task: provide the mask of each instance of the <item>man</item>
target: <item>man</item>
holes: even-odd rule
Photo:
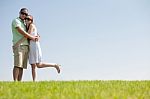
[[[26,8],[22,8],[19,13],[19,17],[18,17],[12,21],[12,27],[13,41],[13,45],[14,61],[13,76],[14,81],[20,81],[22,80],[23,70],[24,69],[28,68],[27,67],[28,54],[29,50],[28,42],[27,38],[28,38],[35,41],[35,40],[39,38],[37,37],[35,37],[31,35],[26,32],[26,27],[24,23],[24,21],[26,17],[28,14],[28,9]],[[19,42],[23,37],[24,41],[23,39],[21,42]],[[17,44],[19,45],[16,45]]]

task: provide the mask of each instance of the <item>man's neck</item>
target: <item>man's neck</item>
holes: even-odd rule
[[[23,21],[25,20],[20,17],[19,18]]]

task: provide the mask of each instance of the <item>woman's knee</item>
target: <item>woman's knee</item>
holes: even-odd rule
[[[36,64],[37,68],[41,68],[41,64],[39,63]]]
[[[31,66],[32,69],[35,69],[36,67],[35,63],[34,65],[33,63]]]

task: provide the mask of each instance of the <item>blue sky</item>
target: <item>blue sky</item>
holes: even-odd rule
[[[19,11],[22,7],[28,7],[30,14],[34,16],[35,23],[41,36],[41,44],[43,55],[43,60],[47,62],[53,62],[61,64],[61,74],[57,74],[56,70],[52,68],[37,69],[37,81],[46,80],[149,80],[150,78],[150,12],[150,0],[62,0],[47,0],[43,1],[29,0],[14,0],[12,1],[4,0],[0,2],[1,22],[1,34],[0,38],[1,46],[1,53],[0,57],[1,61],[0,63],[1,67],[0,74],[0,81],[12,81],[13,57],[12,48],[11,50],[12,42],[11,23],[14,18],[18,17]],[[28,64],[28,69],[24,70],[23,81],[32,81],[31,74],[31,68]]]

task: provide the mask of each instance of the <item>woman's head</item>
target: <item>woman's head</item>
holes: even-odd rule
[[[33,16],[29,15],[27,16],[26,16],[25,20],[27,24],[29,24],[33,23]]]

